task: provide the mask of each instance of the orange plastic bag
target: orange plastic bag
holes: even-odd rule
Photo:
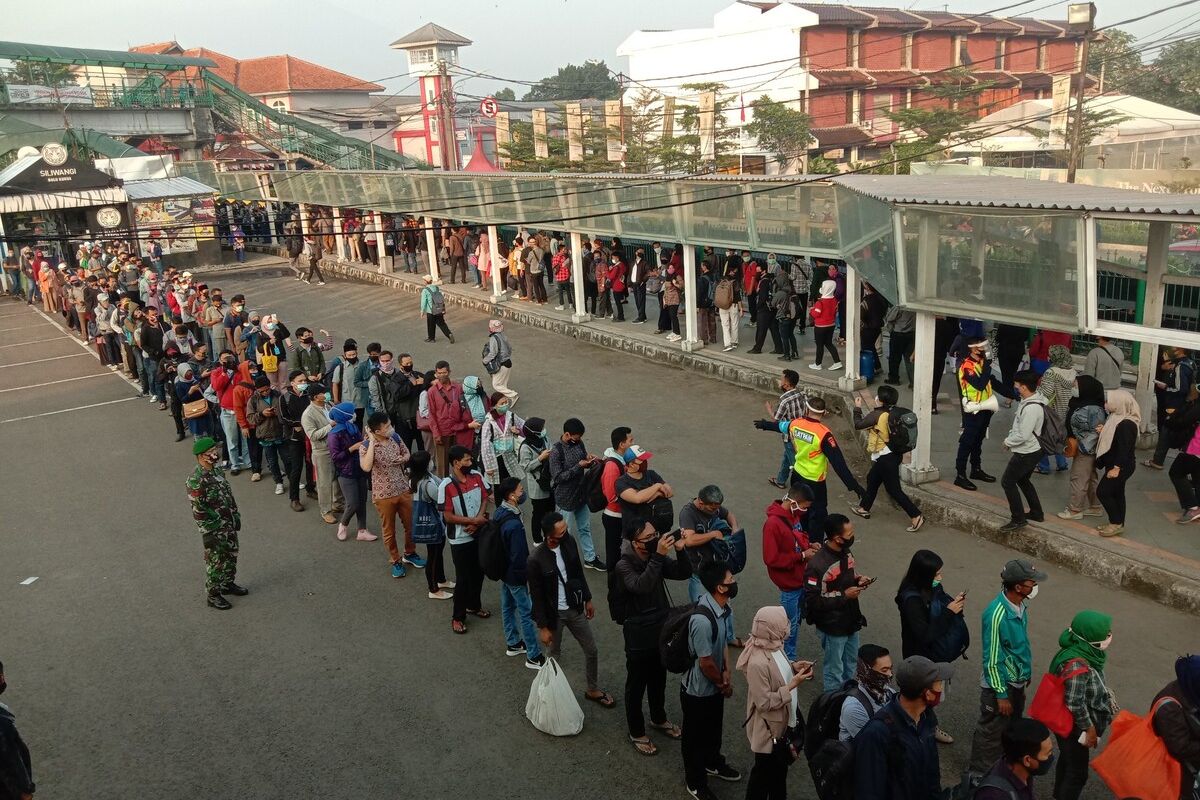
[[[1175,702],[1173,698],[1163,697],[1144,718],[1125,710],[1120,712],[1113,723],[1109,743],[1101,753],[1091,761],[1091,766],[1117,798],[1136,797],[1142,800],[1179,800],[1181,785],[1181,770],[1179,762],[1169,755],[1164,743],[1153,730],[1152,721],[1155,712],[1166,702]]]

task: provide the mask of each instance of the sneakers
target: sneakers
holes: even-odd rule
[[[393,578],[398,579],[406,576],[406,571],[404,565],[400,562],[394,562],[391,567],[391,574]]]
[[[603,562],[598,558],[593,558],[592,560],[584,562],[584,566],[591,569],[602,572],[607,572],[606,568]]]
[[[736,345],[728,345],[728,346],[723,347],[722,352],[731,352],[735,350],[736,349]]]
[[[1178,524],[1187,524],[1195,521],[1200,520],[1200,507],[1192,507],[1182,513],[1177,521]]]
[[[1083,511],[1083,516],[1100,517],[1106,515],[1102,506],[1092,506]]]
[[[436,592],[428,592],[427,595],[429,599],[442,600],[449,600],[453,599],[453,595],[444,591],[440,590]]]
[[[426,564],[426,560],[414,552],[410,554],[404,554],[402,558],[402,562],[418,569],[424,568]]]
[[[443,581],[438,583],[439,589],[445,589],[452,590],[456,588],[456,582],[452,581]]]
[[[711,768],[706,768],[706,773],[710,776],[716,777],[726,781],[733,782],[739,781],[742,776],[740,772],[727,764],[724,764],[715,769]]]
[[[525,662],[525,668],[538,671],[545,665],[546,661],[544,656],[539,654],[536,659],[527,659]]]
[[[556,307],[555,305],[555,311],[556,310],[560,311],[565,310],[565,306],[561,305],[557,305]]]
[[[687,791],[690,796],[699,800],[717,800],[716,796],[709,788],[705,787],[698,789],[694,789],[690,787],[687,787]]]
[[[978,489],[977,485],[967,478],[966,475],[958,474],[953,482],[955,486],[962,488],[968,491],[975,491]]]
[[[282,483],[275,483],[274,494],[276,495],[280,495],[284,494],[284,487]]]
[[[255,472],[250,477],[251,482],[259,482],[262,478],[261,473]]]
[[[677,342],[682,340],[682,336],[677,334],[671,333],[666,337],[667,341],[673,342]]]
[[[522,640],[517,643],[506,647],[505,655],[509,657],[513,657],[526,654],[527,648]]]
[[[348,536],[348,526],[344,524],[339,524],[337,531],[336,537],[339,541],[343,541],[347,540]]]
[[[822,370],[823,368],[821,364],[817,363],[809,364],[808,368],[812,370]]]
[[[1018,520],[1010,520],[1009,522],[999,527],[999,530],[1004,533],[1011,533],[1024,528],[1028,526],[1025,520],[1016,521]]]
[[[317,284],[318,286],[322,286],[326,285],[326,282],[322,280],[319,280]]]
[[[371,542],[376,541],[379,537],[365,529],[358,529],[356,537],[357,541]]]
[[[835,362],[828,367],[828,371],[837,371],[843,369],[844,365],[840,362]]]
[[[1073,511],[1069,507],[1057,513],[1056,516],[1065,520],[1075,520],[1082,519],[1084,515],[1079,511]]]

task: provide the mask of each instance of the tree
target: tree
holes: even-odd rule
[[[808,144],[815,138],[810,134],[811,118],[805,113],[789,108],[786,104],[775,101],[764,95],[752,103],[754,119],[745,126],[746,133],[754,137],[761,147],[771,152],[783,172],[796,173],[806,153]]]
[[[494,93],[493,97],[499,101],[516,101],[515,91],[510,87],[506,87]]]
[[[69,65],[18,60],[13,62],[12,67],[5,72],[5,78],[8,82],[16,84],[37,85],[56,87],[65,86],[74,83],[74,77]]]
[[[1151,67],[1141,70],[1130,88],[1132,93],[1150,100],[1193,113],[1200,113],[1200,40],[1189,40],[1172,43],[1163,49]]]
[[[994,83],[974,79],[969,68],[961,67],[945,72],[943,82],[922,90],[922,102],[926,96],[929,100],[906,108],[886,112],[886,116],[900,127],[902,133],[908,132],[909,138],[893,147],[898,164],[886,163],[879,167],[879,172],[908,174],[910,161],[934,159],[965,134],[968,127],[977,119],[979,96]]]
[[[556,75],[542,79],[528,91],[522,100],[529,101],[561,101],[593,98],[598,99],[613,99],[620,96],[620,86],[603,60],[589,60],[580,65],[569,64],[558,69]]]
[[[670,172],[679,169],[688,172],[720,171],[738,167],[738,158],[730,152],[735,149],[738,132],[727,124],[725,112],[731,97],[721,95],[726,85],[716,82],[682,84],[682,90],[702,93],[711,91],[715,93],[714,146],[715,162],[703,158],[700,149],[700,114],[698,106],[684,106],[676,111],[680,113],[680,127],[685,133],[664,144],[666,157],[664,168],[670,163]]]
[[[1104,75],[1103,87],[1105,91],[1128,93],[1135,85],[1144,69],[1141,58],[1135,47],[1136,39],[1132,34],[1120,29],[1112,29],[1104,32],[1103,36],[1090,43],[1087,70],[1088,74],[1095,76]]]

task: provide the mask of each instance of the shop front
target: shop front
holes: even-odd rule
[[[220,243],[216,238],[215,189],[194,179],[186,177],[169,177],[147,180],[127,181],[124,187],[130,199],[130,208],[139,252],[149,260],[154,244],[160,246],[165,266],[186,269],[202,265],[222,263]]]

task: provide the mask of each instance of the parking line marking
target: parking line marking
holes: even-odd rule
[[[54,415],[98,407],[140,399],[139,397],[129,397],[115,400],[96,403],[70,408],[2,420],[0,420],[0,424],[22,421]]]
[[[38,576],[32,576],[20,582],[20,585],[29,585],[33,583],[39,579]]]
[[[4,393],[8,392],[41,387],[58,384],[108,376],[119,377],[117,374],[107,370],[106,372],[80,376],[30,385],[0,389],[0,393]]]
[[[53,341],[60,341],[64,338],[60,336],[61,337],[53,337],[23,342],[12,343],[8,344],[0,345],[0,348],[5,348],[43,343]]]
[[[74,358],[89,354],[85,352],[71,354],[28,361],[9,364],[0,365],[0,369],[28,365],[69,358]]]
[[[4,333],[27,329],[40,326],[46,324],[44,321],[36,321],[33,325],[29,325],[10,328],[0,328],[0,333]]]

